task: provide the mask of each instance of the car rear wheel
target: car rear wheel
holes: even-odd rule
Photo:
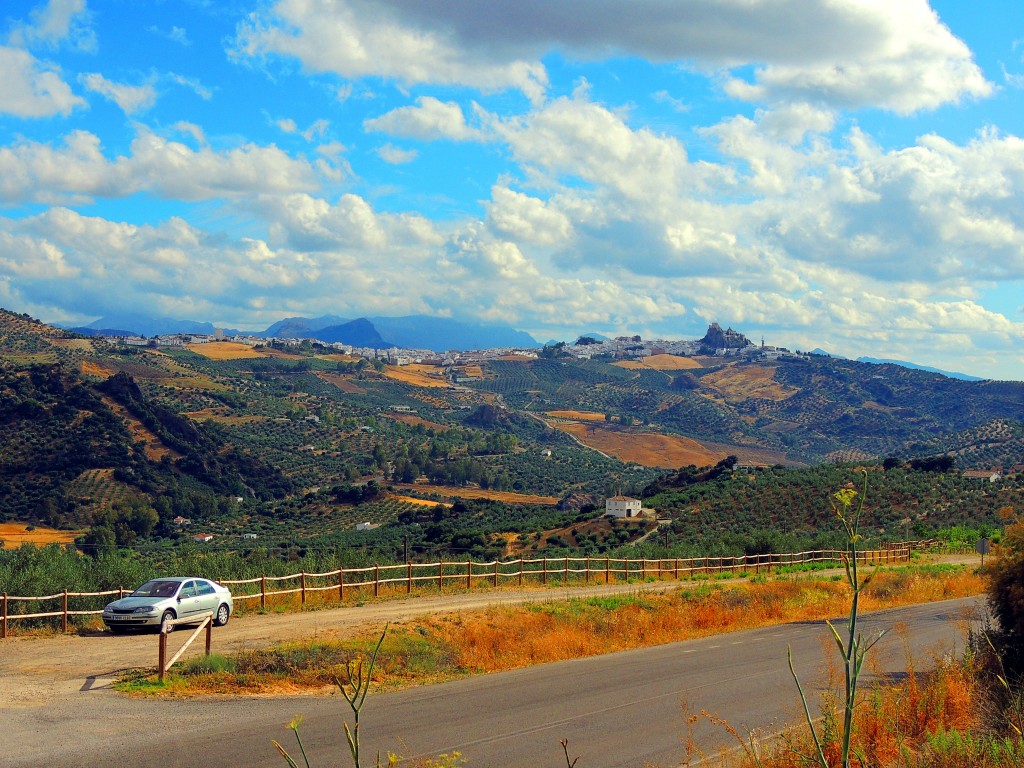
[[[175,626],[169,623],[176,618],[174,612],[170,610],[166,610],[161,618],[160,625],[160,632],[165,633],[169,633],[173,631],[174,627]]]
[[[222,603],[217,610],[213,622],[215,626],[223,626],[227,624],[230,616],[230,611],[227,605]]]

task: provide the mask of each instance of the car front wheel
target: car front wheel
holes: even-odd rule
[[[222,603],[217,610],[214,619],[214,625],[219,627],[227,624],[230,616],[230,612],[228,606]]]
[[[166,634],[172,632],[174,629],[174,625],[169,623],[175,619],[174,611],[168,610],[163,613],[160,623],[160,632]]]

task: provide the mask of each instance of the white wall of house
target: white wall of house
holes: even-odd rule
[[[616,496],[606,499],[606,516],[621,518],[628,518],[637,517],[641,516],[642,504],[641,500],[623,496]]]

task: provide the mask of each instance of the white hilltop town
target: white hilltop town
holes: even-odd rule
[[[753,343],[742,334],[730,328],[723,330],[718,323],[712,323],[703,339],[686,340],[642,339],[639,335],[602,339],[582,335],[573,343],[561,343],[539,349],[535,347],[501,347],[473,350],[449,350],[442,352],[428,349],[376,348],[355,346],[340,342],[323,342],[312,336],[279,338],[240,334],[227,335],[218,328],[213,334],[174,333],[151,337],[114,335],[101,337],[110,344],[138,347],[166,348],[218,342],[232,342],[257,347],[298,347],[306,343],[313,343],[341,354],[373,360],[378,359],[390,364],[399,366],[413,363],[442,366],[450,366],[505,358],[534,359],[549,354],[548,350],[578,359],[610,358],[616,360],[637,360],[658,355],[729,357],[760,359],[781,359],[785,357],[804,357],[785,348]]]

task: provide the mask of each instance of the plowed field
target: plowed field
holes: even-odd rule
[[[266,357],[265,353],[245,344],[234,342],[212,342],[200,344],[190,344],[185,347],[190,351],[213,360],[229,360]]]
[[[585,445],[626,462],[632,462],[651,467],[674,468],[691,465],[704,466],[712,465],[726,457],[726,453],[709,449],[692,439],[676,436],[653,433],[628,431],[576,422],[551,422],[552,426],[575,437]]]

